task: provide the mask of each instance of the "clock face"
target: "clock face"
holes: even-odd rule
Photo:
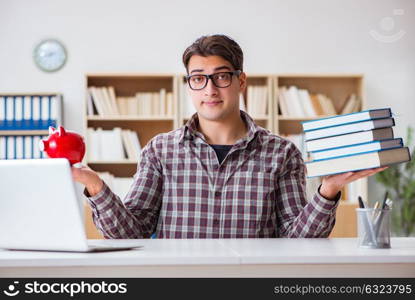
[[[55,40],[45,40],[37,45],[34,51],[34,60],[37,66],[44,71],[51,72],[56,71],[63,67],[65,63],[67,58],[67,54],[65,49],[63,45],[59,41]]]

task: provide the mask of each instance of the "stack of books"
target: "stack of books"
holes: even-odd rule
[[[403,145],[402,138],[394,138],[393,127],[395,122],[390,108],[369,110],[303,122],[302,123],[305,139],[306,148],[312,160],[306,163],[307,171],[307,177],[314,177],[387,166],[393,164],[406,162],[411,160],[409,149]]]

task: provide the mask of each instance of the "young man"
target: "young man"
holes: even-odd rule
[[[134,177],[134,182],[124,202],[108,188],[95,172],[86,167],[72,169],[74,179],[86,186],[86,194],[93,212],[94,222],[106,238],[149,238],[154,232],[157,238],[259,238],[282,237],[328,237],[333,227],[341,188],[347,183],[383,170],[383,168],[353,172],[325,177],[315,195],[307,203],[305,189],[305,167],[301,154],[294,144],[256,125],[246,113],[239,110],[239,93],[246,88],[246,75],[243,71],[243,53],[238,44],[228,37],[222,35],[202,36],[184,51],[183,60],[187,73],[188,89],[197,112],[185,126],[170,132],[157,135],[143,149],[138,170]]]

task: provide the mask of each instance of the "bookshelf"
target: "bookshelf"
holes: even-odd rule
[[[59,93],[37,92],[33,93],[0,93],[0,159],[26,159],[45,158],[44,153],[40,151],[38,144],[40,140],[49,134],[48,127],[52,126],[56,127],[62,124],[62,95]]]
[[[366,108],[366,102],[363,89],[363,75],[359,74],[282,74],[275,77],[274,82],[274,87],[277,92],[273,95],[277,97],[279,88],[283,86],[295,86],[299,88],[308,90],[312,94],[323,94],[332,99],[336,112],[340,112],[350,94],[355,93],[361,100],[361,109]],[[301,122],[316,118],[308,117],[282,117],[278,112],[278,107],[276,98],[274,102],[276,106],[275,113],[276,114],[274,131],[278,132],[298,134],[302,132]],[[319,118],[327,117],[329,115],[321,115],[317,117]]]
[[[279,90],[283,87],[295,86],[299,89],[305,89],[311,94],[323,94],[332,100],[336,112],[340,113],[345,105],[348,98],[351,94],[355,94],[360,101],[360,105],[359,110],[367,109],[367,105],[364,90],[364,76],[361,74],[279,74],[274,77],[273,83],[274,89],[274,133],[281,135],[296,135],[301,134],[302,130],[301,122],[314,119],[326,117],[331,115],[318,115],[317,117],[291,116],[282,116],[278,101]],[[360,195],[367,200],[367,179],[365,178],[348,185],[342,192],[342,198],[337,211],[336,225],[330,237],[354,237],[357,235],[356,222],[356,214],[355,209],[357,206],[355,196]]]
[[[184,125],[194,111],[191,101],[188,97],[183,74],[87,74],[85,80],[85,87],[114,87],[116,97],[132,97],[138,92],[158,92],[161,88],[172,93],[174,109],[171,115],[167,116],[151,115],[111,115],[103,116],[87,114],[87,105],[85,105],[85,128],[101,128],[105,130],[110,130],[116,127],[137,131],[142,148],[153,137],[159,133],[171,131]],[[278,135],[299,134],[303,131],[300,122],[326,116],[321,114],[317,117],[291,116],[282,116],[279,109],[278,98],[279,89],[283,86],[295,86],[302,89],[306,89],[311,93],[321,93],[333,100],[334,107],[338,113],[344,107],[347,97],[353,93],[361,100],[360,109],[366,109],[366,101],[364,93],[364,78],[362,74],[257,74],[247,75],[247,84],[248,88],[244,91],[243,98],[245,109],[249,112],[251,99],[262,92],[266,103],[266,109],[264,114],[251,114],[255,122],[259,125]],[[343,196],[338,211],[338,216],[332,237],[349,237],[356,236],[356,228],[355,201],[350,198],[349,186],[342,192]],[[118,177],[131,177],[135,174],[137,167],[137,161],[132,159],[99,161],[91,160],[85,162],[94,170],[100,172],[109,172]],[[367,179],[362,179],[354,183],[353,190],[367,200]],[[89,236],[96,237],[98,233],[90,231]],[[254,89],[259,87],[260,93]]]
[[[150,93],[157,94],[163,89],[165,93],[171,93],[172,97],[172,109],[170,113],[165,112],[161,114],[147,113],[141,112],[134,115],[111,114],[102,116],[96,110],[92,116],[85,105],[85,129],[90,128],[94,129],[111,130],[117,127],[123,129],[130,130],[137,133],[139,141],[141,147],[143,147],[157,134],[170,131],[178,127],[177,110],[177,76],[170,74],[86,74],[86,87],[113,87],[115,93],[116,101],[128,97],[132,98],[136,97],[137,93]],[[94,170],[100,172],[109,172],[118,177],[132,177],[136,171],[138,160],[138,156],[137,159],[105,160],[92,160],[86,159],[86,163]]]

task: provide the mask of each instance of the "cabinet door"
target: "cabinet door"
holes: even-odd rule
[[[357,227],[356,208],[358,208],[358,204],[348,204],[340,203],[337,209],[336,218],[336,223],[334,228],[330,236],[331,238],[338,237],[357,237]]]

